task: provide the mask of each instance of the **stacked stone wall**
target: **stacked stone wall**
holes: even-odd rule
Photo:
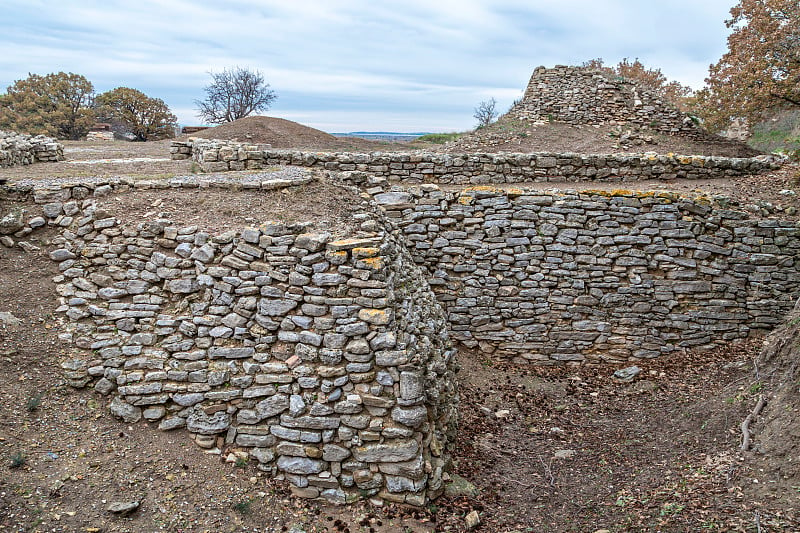
[[[55,279],[66,324],[61,338],[72,345],[72,353],[62,365],[73,387],[93,386],[100,394],[109,395],[112,413],[130,423],[144,419],[166,430],[186,428],[200,447],[225,450],[231,460],[250,460],[275,477],[289,481],[295,495],[343,503],[370,496],[419,506],[440,493],[455,434],[457,396],[454,377],[455,351],[450,345],[444,313],[407,251],[385,232],[366,203],[358,216],[362,229],[347,238],[308,231],[308,224],[287,225],[272,223],[211,236],[195,227],[178,227],[165,220],[146,221],[133,227],[121,225],[114,215],[96,206],[93,196],[124,190],[132,184],[87,183],[27,192],[42,204],[42,212],[24,212],[27,224],[15,234],[21,239],[44,225],[63,229],[50,254],[61,272]]]
[[[428,183],[469,185],[497,183],[552,182],[621,182],[649,180],[732,178],[765,172],[779,167],[780,159],[773,156],[761,156],[753,158],[730,158],[711,156],[660,155],[653,153],[634,155],[617,154],[597,155],[545,153],[523,154],[501,153],[497,154],[375,153],[320,153],[265,149],[260,146],[227,141],[209,140],[173,141],[171,150],[173,158],[183,159],[191,157],[204,172],[222,172],[230,170],[259,169],[284,165],[317,168],[338,172],[355,172],[400,183]]]
[[[616,361],[654,357],[679,349],[710,345],[748,336],[753,330],[774,328],[800,295],[800,228],[796,222],[752,218],[746,213],[714,205],[706,198],[690,199],[667,193],[635,193],[626,191],[553,194],[513,189],[508,191],[479,186],[452,193],[431,185],[378,193],[374,198],[392,220],[418,264],[426,268],[431,286],[447,312],[452,339],[488,352],[543,363],[566,361]]]
[[[559,66],[549,69],[542,66],[534,70],[527,87],[522,101],[509,112],[509,117],[532,121],[558,121],[576,125],[585,124],[591,125],[618,124],[653,130],[668,134],[678,134],[694,137],[702,136],[703,132],[689,117],[655,95],[650,91],[620,77],[614,77],[603,71],[579,67]]]
[[[54,139],[43,136],[33,136],[9,132],[0,131],[0,168],[32,164],[38,162],[51,162],[64,160],[63,146]]]

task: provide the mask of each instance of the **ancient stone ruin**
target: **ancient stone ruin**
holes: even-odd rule
[[[531,77],[522,100],[509,113],[509,117],[532,121],[557,121],[572,124],[600,125],[607,124],[624,125],[666,133],[693,136],[701,135],[702,131],[689,117],[657,97],[651,92],[624,78],[611,76],[607,73],[599,70],[570,66],[557,66],[551,69],[542,66],[535,69]]]
[[[40,135],[36,136],[25,135],[12,132],[0,131],[0,168],[21,165],[27,165],[39,162],[50,162],[63,160],[63,145],[54,139]]]
[[[0,219],[0,245],[23,246],[25,236],[45,226],[59,230],[49,257],[58,263],[57,283],[66,349],[62,365],[72,386],[91,387],[108,398],[112,413],[130,423],[144,420],[166,431],[185,427],[198,446],[256,462],[260,469],[289,482],[295,495],[343,504],[366,496],[421,506],[442,492],[455,438],[458,401],[454,342],[520,363],[565,364],[637,361],[684,349],[718,345],[776,325],[800,294],[800,226],[779,209],[746,209],[723,198],[626,190],[544,191],[525,188],[525,183],[555,180],[636,182],[645,179],[734,178],[777,168],[778,160],[653,155],[501,154],[356,154],[283,151],[240,143],[200,140],[173,142],[172,157],[195,160],[204,170],[218,172],[166,180],[86,179],[35,187],[9,187],[25,206]],[[340,233],[315,230],[310,223],[268,222],[215,234],[156,218],[126,225],[95,202],[102,196],[153,189],[231,189],[239,192],[294,191],[316,179],[355,199],[354,227]],[[570,105],[551,106],[540,89],[539,103],[523,102],[531,117],[557,111],[560,120],[632,120],[658,120],[667,131],[684,128],[684,123],[623,83],[614,86],[583,71],[567,69],[561,78],[538,68],[532,80],[561,80],[572,88]],[[607,107],[593,107],[586,95],[597,87],[613,96]],[[285,169],[226,176],[225,171],[277,167]]]

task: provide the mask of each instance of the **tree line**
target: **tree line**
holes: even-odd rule
[[[658,97],[699,120],[707,130],[718,132],[727,129],[734,119],[745,119],[752,125],[764,119],[764,113],[785,108],[800,109],[800,0],[740,0],[730,11],[730,18],[724,22],[731,32],[727,40],[728,50],[719,61],[711,65],[703,88],[695,91],[690,87],[668,79],[659,68],[646,67],[638,58],[632,60],[625,58],[616,65],[607,66],[601,57],[584,62],[581,66],[600,70],[611,76],[632,81],[649,90]],[[480,128],[486,126],[496,118],[495,100],[480,102],[473,112]]]
[[[725,130],[735,118],[745,118],[753,125],[763,118],[765,112],[783,108],[800,108],[800,0],[739,0],[726,23],[731,32],[727,40],[728,50],[717,63],[711,65],[705,87],[696,92],[689,87],[667,79],[660,69],[647,67],[637,58],[632,61],[627,58],[613,66],[606,66],[601,58],[586,61],[582,66],[604,70],[611,75],[634,81],[683,111],[695,116],[709,131]],[[96,95],[90,81],[78,74],[60,72],[43,76],[31,74],[25,79],[14,82],[0,98],[0,129],[72,139],[82,138],[97,121],[111,123],[115,131],[143,141],[174,136],[177,119],[161,99],[149,97],[136,89],[121,87]],[[217,124],[233,121],[267,109],[277,97],[259,71],[237,67],[211,74],[212,83],[205,87],[206,99],[195,101],[199,116],[208,123]],[[479,127],[487,126],[498,117],[495,99],[480,103],[474,110]]]
[[[150,97],[134,88],[120,87],[96,95],[93,84],[84,76],[72,73],[59,72],[45,75],[31,74],[25,79],[15,81],[0,98],[0,129],[67,139],[81,139],[97,122],[110,123],[114,132],[139,141],[174,137],[177,118],[161,99]]]
[[[74,140],[82,138],[97,122],[110,123],[114,132],[130,139],[139,141],[156,140],[176,136],[177,118],[162,99],[151,97],[136,89],[121,87],[96,95],[92,83],[84,76],[72,73],[59,72],[45,75],[31,74],[25,79],[15,81],[0,98],[0,129]],[[205,87],[206,99],[196,102],[199,116],[208,123],[217,124],[233,121],[267,109],[277,97],[259,71],[236,67],[216,73],[211,72],[212,82]]]

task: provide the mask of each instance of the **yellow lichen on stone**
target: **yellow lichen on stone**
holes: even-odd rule
[[[353,257],[356,259],[369,258],[378,256],[380,252],[379,248],[375,247],[360,247],[352,249]]]
[[[326,254],[329,258],[333,258],[346,259],[348,254],[348,252],[344,250],[340,250],[342,251],[327,251]]]
[[[624,189],[616,189],[611,191],[610,196],[631,196],[635,193],[633,191]]]
[[[459,204],[467,206],[473,204],[475,200],[476,199],[472,196],[466,195],[461,195],[458,200]]]
[[[377,309],[361,309],[358,314],[359,319],[370,324],[377,325],[386,325],[391,321],[392,315],[391,310]]]
[[[370,257],[362,259],[357,261],[356,266],[359,268],[365,268],[373,270],[381,270],[384,266],[384,261],[382,257],[378,256],[379,257]]]

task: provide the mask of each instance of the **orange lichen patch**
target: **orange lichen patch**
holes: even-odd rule
[[[694,201],[699,204],[710,206],[712,204],[712,200],[708,197],[704,195],[694,197]]]
[[[610,192],[610,196],[632,196],[636,193],[635,192],[631,190],[621,189],[615,189]]]
[[[667,200],[672,201],[678,200],[681,196],[676,193],[672,192],[656,192],[655,197]]]
[[[468,206],[473,204],[475,200],[475,197],[467,195],[461,195],[458,199],[458,203],[462,205]]]
[[[357,259],[368,258],[372,258],[378,256],[380,252],[380,249],[376,247],[360,247],[358,248],[353,248],[352,250],[353,258]]]
[[[346,260],[347,256],[348,256],[348,252],[343,250],[344,251],[328,251],[326,252],[326,256],[330,259],[334,259]]]
[[[372,270],[380,270],[384,268],[385,263],[382,257],[378,256],[379,257],[370,257],[359,260],[356,263],[356,267],[361,268],[366,268]]]
[[[464,189],[462,193],[468,193],[473,191],[478,192],[505,192],[500,188],[495,186],[483,185],[473,186]]]
[[[391,310],[375,309],[361,309],[358,314],[359,319],[370,324],[377,325],[386,325],[391,321],[392,315]]]
[[[380,239],[377,237],[373,237],[369,238],[356,238],[344,239],[333,241],[327,244],[328,251],[338,251],[351,250],[355,248],[371,247],[379,243]]]
[[[517,196],[524,195],[525,193],[522,189],[518,188],[509,188],[506,192],[508,196]]]

